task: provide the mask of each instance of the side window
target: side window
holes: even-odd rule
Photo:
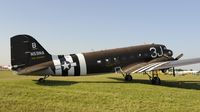
[[[114,57],[113,60],[113,62],[117,64],[120,63],[120,58],[118,57]]]
[[[109,59],[107,58],[104,60],[107,62],[109,62]]]
[[[143,55],[140,53],[139,52],[138,57],[141,57]]]
[[[100,64],[102,63],[101,60],[97,60],[97,63]]]

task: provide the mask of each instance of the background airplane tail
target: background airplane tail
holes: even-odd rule
[[[51,60],[51,56],[36,40],[32,37],[28,35],[17,35],[13,37],[11,37],[11,61],[12,69],[17,71],[27,67],[31,66],[45,62],[49,61]]]

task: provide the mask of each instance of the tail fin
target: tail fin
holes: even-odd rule
[[[11,37],[11,61],[12,69],[17,71],[26,67],[27,67],[38,64],[49,61],[51,60],[51,56],[36,40],[32,37],[28,35],[17,35],[13,37]]]

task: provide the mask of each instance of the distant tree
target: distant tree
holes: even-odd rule
[[[174,69],[177,71],[185,71],[182,69]]]
[[[182,69],[175,69],[175,71],[185,71]],[[174,69],[169,69],[169,72],[172,72],[173,70]]]

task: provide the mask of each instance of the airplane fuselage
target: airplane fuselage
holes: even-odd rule
[[[121,68],[127,66],[131,64],[135,64],[143,62],[148,62],[156,58],[162,57],[165,53],[171,53],[172,56],[172,51],[167,49],[164,45],[156,44],[147,44],[149,45],[132,46],[134,47],[119,48],[107,50],[98,51],[85,53],[76,54],[64,55],[52,55],[52,61],[54,65],[48,71],[48,72],[52,70],[51,74],[53,75],[70,76],[77,76],[89,74],[98,73],[103,73],[114,72],[119,68]]]

